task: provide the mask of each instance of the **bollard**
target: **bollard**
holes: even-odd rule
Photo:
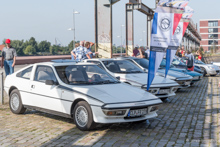
[[[0,83],[1,81],[0,88],[0,97],[1,105],[5,104],[4,103],[4,86],[3,82],[4,84],[3,76],[3,72],[1,72],[0,77]]]

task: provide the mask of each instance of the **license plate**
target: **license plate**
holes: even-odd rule
[[[146,115],[147,113],[147,108],[143,109],[131,110],[130,110],[128,114],[128,117],[133,117]]]
[[[190,85],[191,82],[185,82],[185,85]]]
[[[157,94],[166,94],[170,92],[170,89],[163,89],[159,90],[159,93]]]

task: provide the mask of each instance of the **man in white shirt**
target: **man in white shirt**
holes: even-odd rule
[[[71,53],[74,57],[75,60],[78,61],[78,62],[83,60],[87,58],[90,59],[89,52],[87,49],[87,48],[84,47],[84,41],[80,41],[80,46],[72,50]]]

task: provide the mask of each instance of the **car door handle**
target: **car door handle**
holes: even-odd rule
[[[30,85],[32,86],[30,87],[34,89],[35,87],[35,85]]]

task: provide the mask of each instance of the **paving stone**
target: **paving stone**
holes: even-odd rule
[[[164,103],[158,112],[158,118],[161,120],[155,119],[150,119],[150,125],[146,125],[146,123],[129,123],[123,124],[103,125],[92,131],[81,131],[73,124],[71,119],[64,118],[32,110],[28,110],[24,115],[16,115],[10,112],[8,104],[8,98],[5,99],[6,105],[0,105],[0,146],[40,146],[44,147],[53,146],[63,146],[67,147],[74,146],[82,146],[105,147],[119,146],[144,147],[148,146],[152,147],[159,146],[157,147],[164,146],[170,147],[177,146],[220,146],[220,115],[218,115],[220,112],[219,106],[220,101],[219,97],[220,93],[220,89],[217,87],[220,80],[220,77],[204,77],[204,79],[195,84],[193,87],[181,90],[177,92],[175,97],[170,98],[170,103]]]

